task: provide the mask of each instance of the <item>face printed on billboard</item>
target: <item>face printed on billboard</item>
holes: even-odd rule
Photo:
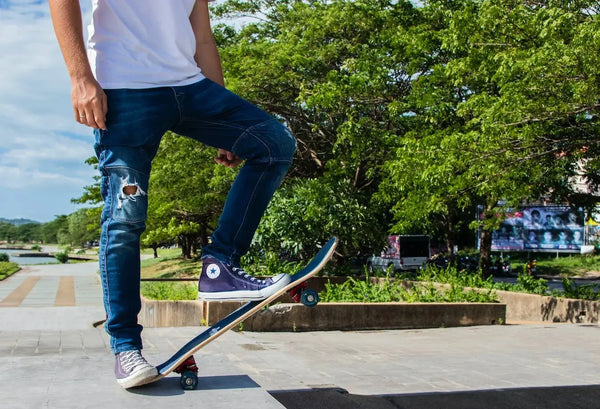
[[[509,215],[501,224],[499,229],[494,231],[492,235],[492,250],[523,251],[579,252],[584,242],[584,216],[583,211],[573,209],[567,206],[533,206],[523,208]]]

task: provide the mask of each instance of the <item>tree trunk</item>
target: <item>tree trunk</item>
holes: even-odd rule
[[[456,223],[460,218],[456,210],[451,207],[449,207],[448,213],[441,219],[443,224],[444,234],[446,249],[449,254],[453,254],[454,249],[457,243]]]
[[[492,232],[488,230],[482,229],[481,232],[480,253],[479,262],[479,267],[482,272],[484,278],[489,277],[489,271],[491,255]]]
[[[455,230],[453,222],[450,218],[448,218],[446,223],[445,224],[445,242],[447,249],[448,254],[453,254],[453,250],[456,243],[456,239]]]
[[[198,239],[198,242],[201,252],[209,243],[208,237],[212,234],[212,230],[208,227],[207,223],[202,223],[200,226],[199,232],[200,232]]]
[[[191,257],[192,246],[191,245],[191,241],[189,240],[189,236],[185,235],[180,235],[179,238],[179,243],[181,247],[182,253],[182,258],[186,259],[190,259]]]

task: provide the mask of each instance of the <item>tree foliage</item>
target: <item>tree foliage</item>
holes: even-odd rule
[[[6,241],[9,243],[17,241],[26,243],[43,241],[42,230],[42,225],[39,223],[34,223],[32,222],[16,225],[9,222],[0,221],[0,240]]]
[[[482,251],[489,253],[489,232],[500,222],[497,216],[508,208],[547,197],[557,202],[594,203],[598,199],[574,190],[573,177],[581,174],[593,189],[597,184],[597,158],[598,70],[596,50],[599,44],[597,15],[590,11],[591,2],[534,2],[507,0],[476,1],[468,0],[457,2],[431,1],[423,10],[425,24],[417,30],[424,39],[416,44],[424,64],[415,65],[413,87],[404,109],[411,114],[412,130],[404,135],[396,157],[385,165],[388,175],[381,187],[381,198],[395,203],[396,228],[400,229],[417,221],[424,225],[440,222],[447,226],[447,238],[452,230],[452,224],[464,211],[473,215],[474,204],[484,205],[483,238]]]
[[[341,238],[340,254],[347,256],[365,254],[389,233],[429,233],[444,240],[448,248],[459,242],[465,231],[482,228],[483,261],[489,253],[489,233],[497,226],[506,208],[543,200],[590,207],[596,205],[600,176],[598,133],[600,33],[597,2],[545,0],[430,0],[417,7],[407,1],[351,0],[227,0],[212,9],[217,18],[246,17],[246,23],[236,26],[220,24],[215,31],[229,88],[279,118],[297,136],[299,148],[289,176],[269,207],[255,238],[255,248],[306,257],[314,252],[314,246],[334,234]],[[213,164],[214,151],[190,140],[167,133],[156,158],[151,178],[148,229],[143,242],[150,247],[177,239],[187,257],[211,235],[235,172]],[[85,188],[85,198],[98,197],[94,185]],[[483,206],[484,220],[474,221],[476,206]],[[586,182],[587,191],[572,183],[576,179]]]
[[[178,242],[182,249],[182,255],[187,258],[191,257],[199,247],[207,244],[208,238],[216,226],[217,220],[236,172],[215,164],[216,150],[205,146],[193,140],[168,132],[163,138],[153,164],[149,187],[149,213],[146,231],[141,239],[144,246],[151,247],[174,241]]]
[[[407,97],[410,87],[406,54],[397,44],[421,18],[411,3],[386,1],[286,1],[282,2],[262,1],[245,2],[229,1],[217,9],[219,15],[253,14],[257,19],[236,32],[227,27],[221,27],[218,34],[228,87],[279,118],[288,125],[298,140],[299,148],[289,176],[291,186],[280,193],[263,220],[256,243],[276,251],[281,242],[299,255],[313,252],[315,244],[335,234],[341,238],[340,252],[347,257],[366,252],[387,233],[390,212],[372,199],[381,181],[381,164],[392,158],[399,134],[406,132],[406,123],[395,118],[398,102]],[[294,216],[287,219],[287,229],[278,213],[290,214],[286,207],[294,209]]]
[[[333,236],[345,238],[337,250],[340,254],[360,256],[370,255],[364,253],[365,243],[378,242],[381,233],[377,228],[377,221],[360,196],[356,195],[351,185],[345,180],[321,178],[317,179],[298,179],[282,187],[275,195],[257,231],[253,244],[255,252],[260,252],[266,249],[278,250],[287,256],[296,259],[311,259],[328,237]]]

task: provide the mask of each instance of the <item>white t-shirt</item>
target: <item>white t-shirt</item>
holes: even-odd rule
[[[92,19],[88,31],[88,55],[93,72],[98,82],[104,89],[132,88],[136,89],[169,86],[189,85],[204,78],[194,59],[196,47],[195,37],[188,19],[196,0],[92,0]]]

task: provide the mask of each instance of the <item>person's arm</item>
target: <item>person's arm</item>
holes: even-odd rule
[[[224,80],[220,58],[214,37],[211,29],[209,12],[207,0],[196,0],[194,7],[190,16],[190,20],[196,41],[196,47],[195,60],[197,64],[201,69],[203,74],[212,81],[224,86]],[[240,164],[243,161],[233,153],[220,148],[215,161],[220,164],[232,168]]]
[[[94,77],[88,60],[83,35],[82,18],[79,0],[49,0],[50,11],[55,32],[71,81],[71,96],[75,120],[85,125],[98,129],[106,129],[105,119],[107,110],[106,95]]]
[[[223,75],[220,58],[214,37],[211,29],[208,5],[208,0],[196,0],[194,7],[190,16],[190,20],[196,41],[196,49],[195,60],[205,76],[220,85],[224,85]]]

